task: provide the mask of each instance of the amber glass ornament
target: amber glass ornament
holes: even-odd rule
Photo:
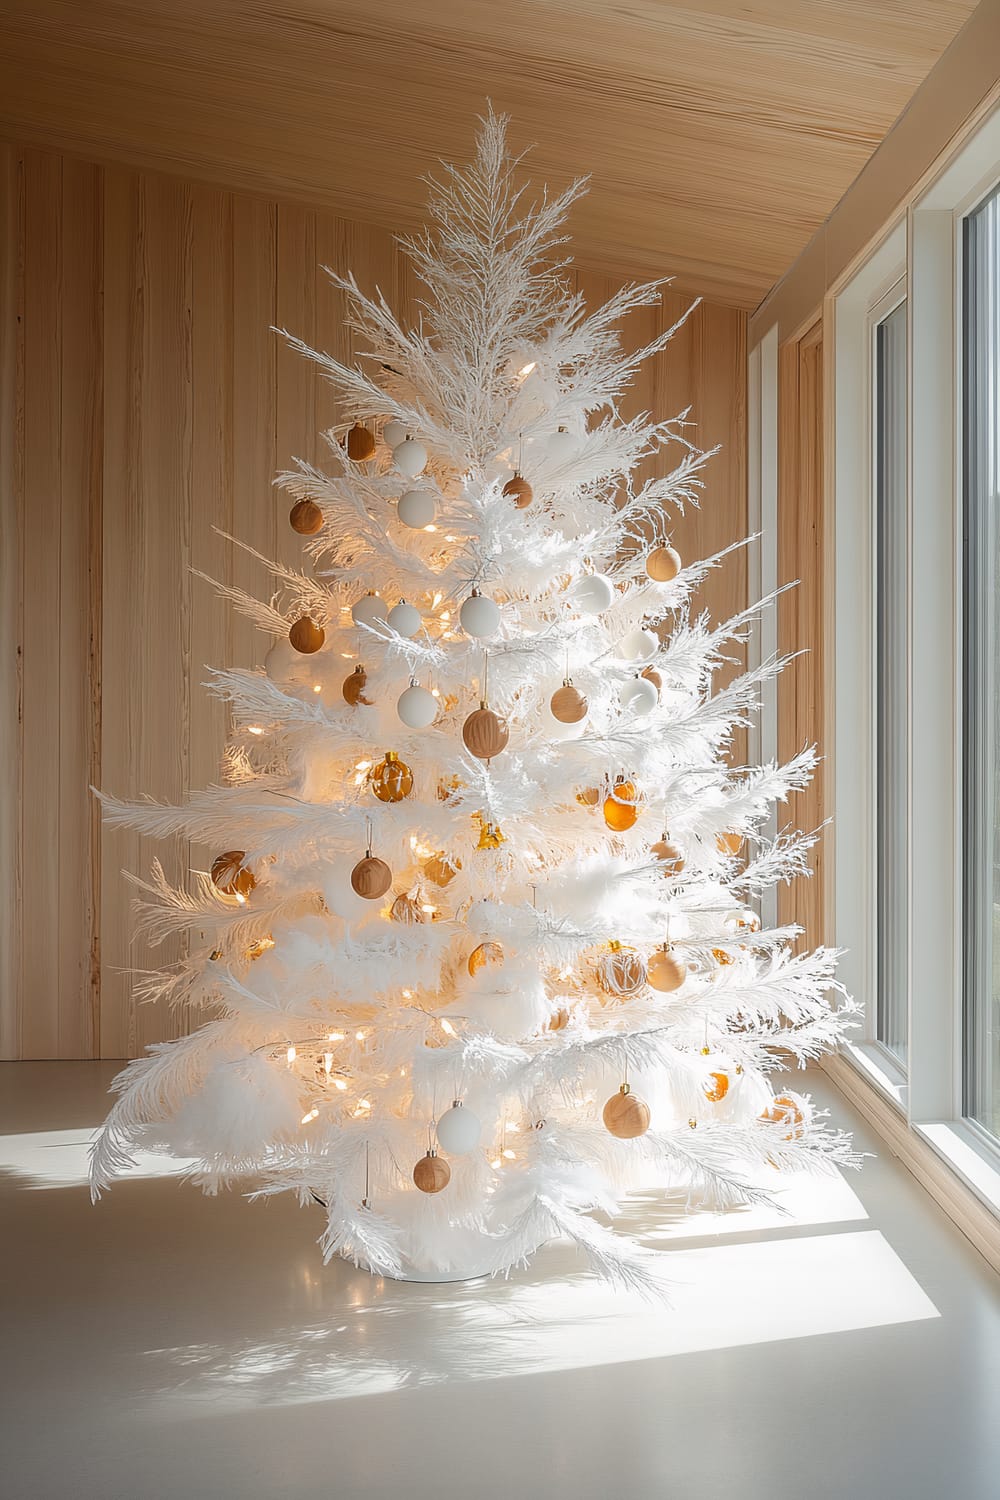
[[[680,988],[688,975],[686,967],[676,956],[670,946],[665,944],[650,957],[647,966],[647,978],[651,987],[659,992],[670,993]]]
[[[716,842],[717,849],[721,854],[733,857],[739,854],[744,841],[744,835],[734,832],[722,832],[717,835]]]
[[[447,1161],[437,1155],[436,1151],[432,1149],[427,1152],[425,1156],[418,1161],[413,1170],[413,1180],[418,1189],[424,1193],[435,1194],[443,1190],[450,1183],[451,1171]]]
[[[365,857],[355,865],[351,875],[351,883],[356,894],[365,899],[372,900],[379,899],[385,895],[392,883],[392,873],[390,868],[385,862],[371,854],[369,849]]]
[[[362,704],[370,706],[373,701],[365,695],[367,676],[364,666],[359,663],[343,682],[342,693],[346,702],[352,706]]]
[[[410,768],[401,760],[396,752],[390,750],[372,769],[369,774],[369,783],[376,799],[384,803],[397,803],[409,795],[413,788],[413,777]]]
[[[289,515],[289,522],[293,531],[301,535],[314,535],[321,530],[323,523],[323,512],[317,504],[310,499],[301,499],[292,508]]]
[[[734,961],[733,955],[721,948],[712,948],[712,956],[720,966],[726,966],[731,965]]]
[[[716,1103],[720,1102],[724,1099],[728,1092],[730,1084],[728,1076],[724,1071],[712,1071],[708,1075],[703,1086],[704,1095],[709,1102]]]
[[[662,583],[670,581],[675,578],[682,568],[682,562],[680,556],[673,547],[667,545],[657,547],[648,553],[645,562],[646,572],[651,580]]]
[[[620,1139],[631,1139],[641,1136],[650,1128],[650,1110],[645,1103],[632,1094],[628,1084],[623,1084],[618,1092],[606,1102],[603,1112],[603,1122],[609,1133]]]
[[[257,960],[265,953],[271,950],[275,947],[275,941],[271,935],[266,935],[258,940],[249,947],[246,954],[246,958],[251,961]]]
[[[442,852],[431,857],[423,867],[423,872],[427,878],[440,888],[445,887],[450,884],[457,872],[461,867],[461,861],[457,859],[451,859]]]
[[[580,723],[586,716],[588,711],[588,701],[585,695],[573,685],[572,680],[567,677],[561,687],[552,694],[550,701],[550,711],[557,721],[566,724]]]
[[[504,960],[504,954],[502,946],[499,942],[492,940],[487,940],[476,947],[468,957],[467,966],[469,974],[473,977],[485,967],[498,967],[502,965]]]
[[[533,498],[533,488],[518,471],[513,476],[504,486],[502,492],[503,496],[512,500],[518,509],[524,509],[531,505]]]
[[[315,624],[309,616],[303,616],[292,624],[289,631],[289,640],[294,649],[301,654],[313,654],[321,649],[325,641],[325,633],[323,629]]]
[[[432,915],[425,911],[421,903],[406,893],[400,893],[393,902],[390,913],[391,919],[405,925],[413,925],[424,924],[430,921]]]
[[[464,784],[457,775],[453,775],[447,781],[443,779],[439,780],[437,787],[437,800],[447,803],[455,799],[456,794],[462,790]]]
[[[462,735],[466,747],[473,756],[482,760],[490,760],[501,753],[507,746],[509,739],[509,728],[483,701],[480,707],[467,717],[463,726]]]
[[[480,822],[480,834],[476,848],[480,850],[497,848],[507,841],[499,825],[482,818],[482,815],[478,815]]]
[[[633,827],[637,819],[639,794],[634,782],[623,777],[619,777],[604,800],[603,813],[606,824],[612,831],[623,832]]]
[[[247,897],[257,884],[252,872],[243,865],[246,851],[232,850],[219,855],[213,863],[211,870],[211,878],[217,889],[226,894]]]
[[[650,852],[654,858],[662,867],[663,876],[671,876],[679,874],[684,868],[684,860],[679,849],[664,836],[651,846]]]
[[[759,1116],[762,1121],[792,1126],[791,1130],[783,1136],[786,1141],[799,1138],[803,1135],[804,1113],[794,1099],[787,1095],[779,1095],[774,1098],[770,1107]]]
[[[646,968],[640,956],[632,950],[624,947],[617,939],[608,943],[608,951],[600,956],[597,963],[597,977],[602,989],[609,995],[618,998],[627,997],[639,991],[646,981]]]
[[[370,430],[360,423],[355,423],[347,434],[346,443],[348,456],[355,462],[367,461],[374,455],[376,448],[376,440],[374,435]]]
[[[576,800],[583,805],[589,807],[595,807],[601,800],[602,795],[600,787],[589,787],[578,790],[576,794]]]

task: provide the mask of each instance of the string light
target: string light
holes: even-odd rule
[[[252,726],[247,726],[247,732],[253,735],[258,736],[262,735],[265,732],[261,726],[254,725]]]
[[[288,1066],[293,1065],[296,1059],[297,1053],[296,1049],[294,1045],[290,1045],[287,1049],[286,1058]]]
[[[322,689],[322,684],[314,684],[313,689],[314,693],[317,694],[321,693]]]
[[[447,1018],[440,1018],[440,1024],[443,1031],[447,1034],[453,1037],[457,1035],[455,1029],[451,1023]]]
[[[333,1031],[328,1034],[327,1040],[332,1041],[340,1041],[344,1040],[344,1034],[337,1031]]]
[[[343,1092],[347,1091],[348,1085],[346,1081],[338,1078],[334,1080],[334,1084],[337,1090]]]
[[[432,608],[436,609],[441,602],[444,596],[441,591],[435,593],[432,603]]]
[[[536,361],[530,361],[521,368],[518,373],[518,377],[522,379],[526,378],[536,367]]]
[[[368,760],[362,760],[355,764],[355,770],[360,771],[365,771],[370,769],[372,762]]]
[[[365,1038],[367,1033],[363,1030],[358,1030],[355,1034],[355,1040],[362,1042]]]
[[[301,1122],[302,1125],[306,1125],[312,1120],[318,1117],[319,1112],[318,1108],[314,1107],[302,1117]]]
[[[333,1061],[333,1055],[330,1051],[323,1054],[323,1063],[325,1072],[328,1076],[331,1073]]]
[[[412,991],[408,989],[404,989],[402,992],[403,997],[407,999],[412,998]]]
[[[505,1147],[501,1154],[503,1159],[508,1160],[512,1160],[516,1159],[516,1154],[510,1147]]]

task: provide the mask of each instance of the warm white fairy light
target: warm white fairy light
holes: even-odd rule
[[[293,1045],[288,1045],[286,1053],[286,1059],[288,1066],[294,1065],[297,1055],[297,1048]]]
[[[264,732],[263,726],[251,725],[247,727],[247,732],[255,736],[262,736]]]
[[[337,1031],[332,1031],[327,1034],[327,1041],[341,1041],[345,1039],[344,1033]]]
[[[453,1037],[457,1035],[455,1028],[447,1018],[440,1018],[440,1025],[442,1030],[448,1035]]]
[[[302,1117],[300,1124],[304,1125],[307,1124],[319,1116],[319,1112],[318,1108],[314,1107]]]
[[[338,1078],[334,1080],[334,1085],[337,1090],[344,1092],[348,1090],[348,1083],[342,1079]]]
[[[522,379],[526,378],[536,367],[536,361],[530,361],[523,366],[518,372],[518,377]]]
[[[325,1073],[329,1076],[331,1072],[333,1063],[333,1055],[330,1051],[323,1054],[323,1064]]]

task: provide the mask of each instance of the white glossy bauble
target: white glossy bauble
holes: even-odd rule
[[[403,724],[412,729],[422,729],[430,726],[438,715],[438,701],[429,690],[417,684],[412,684],[400,696],[397,703],[397,713]]]
[[[421,616],[419,611],[412,605],[405,601],[401,601],[388,612],[386,619],[387,624],[400,635],[407,638],[411,638],[417,634],[421,627]]]
[[[436,514],[436,504],[434,496],[428,490],[414,489],[405,492],[400,498],[397,505],[397,515],[401,523],[413,529],[422,529],[433,522]]]
[[[602,574],[589,574],[578,580],[572,591],[572,602],[583,614],[596,615],[609,608],[615,597],[614,585]]]
[[[382,438],[386,445],[393,450],[406,439],[408,430],[404,422],[395,419],[391,419],[385,423],[382,432]]]
[[[357,894],[351,882],[351,864],[347,862],[344,866],[326,871],[322,883],[322,895],[329,910],[346,921],[354,921],[368,915],[373,904]]]
[[[472,903],[468,909],[465,920],[466,929],[471,936],[487,938],[494,932],[497,924],[497,906],[492,902],[484,899]]]
[[[451,1155],[460,1155],[473,1151],[480,1144],[482,1128],[479,1118],[459,1101],[455,1101],[451,1108],[444,1113],[437,1122],[437,1138],[440,1148]]]
[[[427,451],[423,444],[412,438],[407,437],[393,448],[392,453],[393,461],[399,472],[409,477],[414,477],[420,474],[425,468],[428,456]]]
[[[622,708],[635,717],[645,716],[657,705],[658,693],[654,683],[645,678],[639,677],[624,684],[619,693]]]
[[[352,618],[355,624],[373,626],[377,621],[385,619],[385,606],[383,601],[377,593],[370,593],[363,596],[353,604],[351,610]]]
[[[462,603],[460,614],[460,622],[467,634],[476,638],[484,638],[494,635],[500,625],[500,609],[493,599],[481,594],[473,594]]]
[[[578,439],[571,433],[564,428],[560,428],[546,440],[547,455],[554,461],[560,463],[565,462],[575,455],[578,445]]]
[[[651,659],[656,653],[659,648],[659,641],[656,635],[651,631],[639,629],[635,629],[626,633],[619,643],[618,654],[624,659],[634,661],[646,661]]]
[[[264,668],[268,678],[278,684],[295,676],[295,669],[301,661],[301,656],[292,646],[286,635],[277,639],[267,653],[264,660]]]

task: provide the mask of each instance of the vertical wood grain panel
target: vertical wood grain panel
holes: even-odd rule
[[[277,342],[270,325],[282,323],[348,362],[361,354],[343,323],[343,300],[318,267],[353,269],[366,290],[380,288],[406,321],[417,322],[415,279],[389,233],[307,208],[292,208],[120,167],[99,168],[13,148],[2,154],[4,343],[0,363],[3,512],[3,663],[5,820],[0,835],[11,878],[4,886],[3,929],[17,933],[24,894],[24,950],[4,944],[0,1044],[9,1054],[122,1056],[187,1029],[198,1017],[135,1007],[128,970],[162,965],[183,953],[180,939],[153,950],[135,942],[125,869],[144,876],[157,855],[175,880],[192,864],[204,869],[213,851],[96,827],[85,789],[93,779],[112,795],[176,800],[217,779],[228,714],[201,690],[207,665],[260,662],[268,643],[190,573],[190,565],[266,596],[269,575],[212,529],[232,532],[266,553],[298,562],[302,551],[272,484],[274,470],[295,456],[324,458],[315,430],[341,420],[328,385]],[[691,404],[700,443],[725,445],[709,472],[705,507],[676,522],[683,555],[702,556],[745,530],[743,374],[745,316],[733,310],[705,307],[662,357],[640,375],[625,410],[670,415]],[[707,582],[703,600],[717,617],[742,605],[745,580],[739,560]],[[666,293],[662,307],[637,314],[626,340],[645,341],[687,304],[684,296]],[[590,300],[611,294],[611,277],[580,277]],[[51,630],[34,629],[46,599],[52,615]],[[100,993],[93,980],[98,942],[102,961]]]
[[[99,809],[88,788],[100,784],[101,484],[103,401],[100,356],[102,336],[102,230],[101,169],[68,158],[63,163],[61,218],[63,227],[62,304],[58,679],[59,713],[59,808],[58,971],[58,1057],[95,1056],[99,998],[98,885]]]
[[[0,1058],[11,1059],[20,1055],[22,993],[22,663],[23,641],[22,581],[23,555],[23,349],[25,210],[22,154],[13,146],[0,146],[0,242],[3,251],[0,266],[0,865],[4,874],[0,882]]]
[[[22,1055],[31,1058],[59,1055],[59,888],[60,608],[61,455],[62,159],[38,153],[25,153],[25,238],[31,252],[25,258],[24,325],[24,370],[23,733],[23,958],[21,1037]]]

